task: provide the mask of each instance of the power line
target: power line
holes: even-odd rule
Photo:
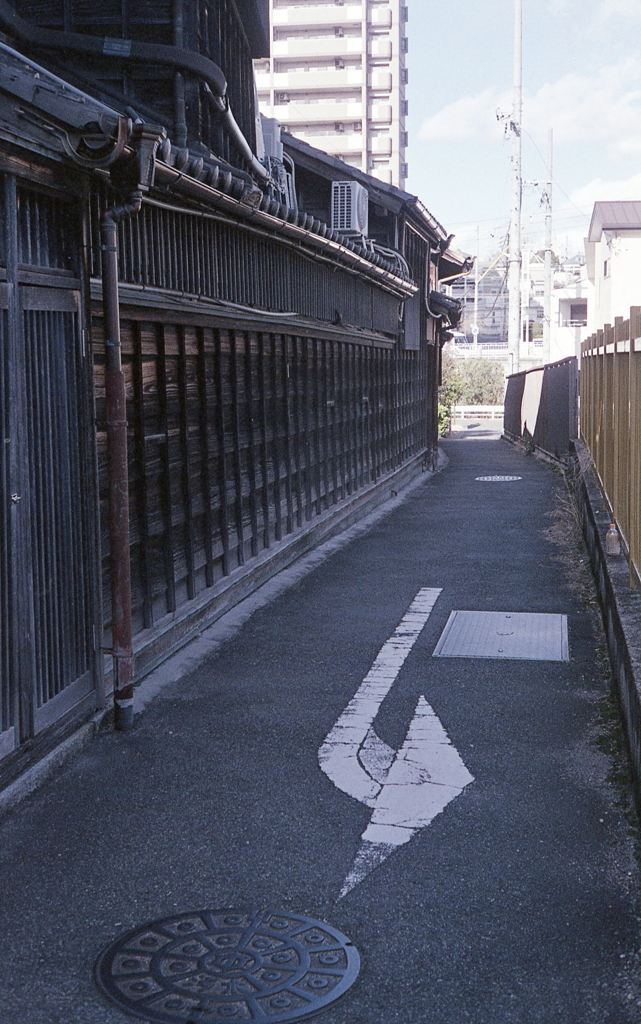
[[[587,217],[573,201],[560,184],[557,179],[553,178],[553,182],[559,189],[570,203],[580,213],[582,217]],[[533,137],[524,129],[524,134],[528,137],[544,163],[545,165],[545,159]]]

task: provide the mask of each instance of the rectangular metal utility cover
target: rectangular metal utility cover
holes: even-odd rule
[[[568,661],[569,657],[567,626],[567,616],[559,614],[500,612],[452,611],[434,652],[434,657],[452,657]]]

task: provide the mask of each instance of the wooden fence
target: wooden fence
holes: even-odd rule
[[[128,404],[133,626],[138,646],[163,633],[193,607],[261,558],[335,507],[389,476],[422,452],[430,469],[438,435],[429,395],[436,392],[438,346],[423,344],[421,351],[405,351],[391,342],[373,342],[367,335],[319,329],[262,330],[249,320],[243,325],[235,316],[164,313],[135,307],[123,310],[121,329]],[[110,578],[107,520],[106,451],[101,315],[94,318],[97,439],[103,533],[103,607],[108,610]],[[138,669],[151,655],[137,656]]]
[[[616,318],[614,325],[607,325],[585,341],[582,346],[580,395],[581,399],[581,434],[591,453],[600,482],[629,555],[631,585],[641,587],[641,307],[631,307],[629,319]]]

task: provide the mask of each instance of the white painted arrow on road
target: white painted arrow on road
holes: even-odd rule
[[[423,587],[418,593],[393,634],[384,644],[358,690],[326,738],[319,751],[319,766],[339,789],[373,809],[370,822],[362,835],[360,847],[339,896],[343,897],[398,847],[410,841],[414,834],[429,824],[473,779],[426,699],[420,696],[402,748],[396,752],[379,738],[373,729],[374,719],[427,621],[441,590]]]

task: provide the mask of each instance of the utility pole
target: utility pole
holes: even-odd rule
[[[521,262],[520,301],[520,319],[521,341],[523,345],[527,346],[528,355],[530,352],[529,343],[530,339],[529,307],[530,303],[530,289],[531,285],[530,270],[531,253],[529,249],[525,249],[521,248]]]
[[[474,305],[473,320],[474,324],[473,331],[475,356],[477,354],[478,338],[479,329],[478,324],[478,309],[479,287],[479,265],[480,243],[480,227],[477,225],[476,234],[476,254],[475,269],[474,292]]]
[[[543,365],[549,363],[551,356],[551,326],[552,304],[552,184],[553,175],[552,171],[553,163],[553,130],[549,129],[548,136],[547,169],[548,173],[545,194],[545,206],[546,210],[545,223],[545,262],[544,295],[543,351]]]
[[[522,195],[521,152],[522,92],[522,0],[515,0],[514,49],[514,89],[513,109],[510,127],[512,134],[512,200],[509,239],[508,266],[508,350],[511,373],[519,372],[520,362],[521,320],[521,219]]]

